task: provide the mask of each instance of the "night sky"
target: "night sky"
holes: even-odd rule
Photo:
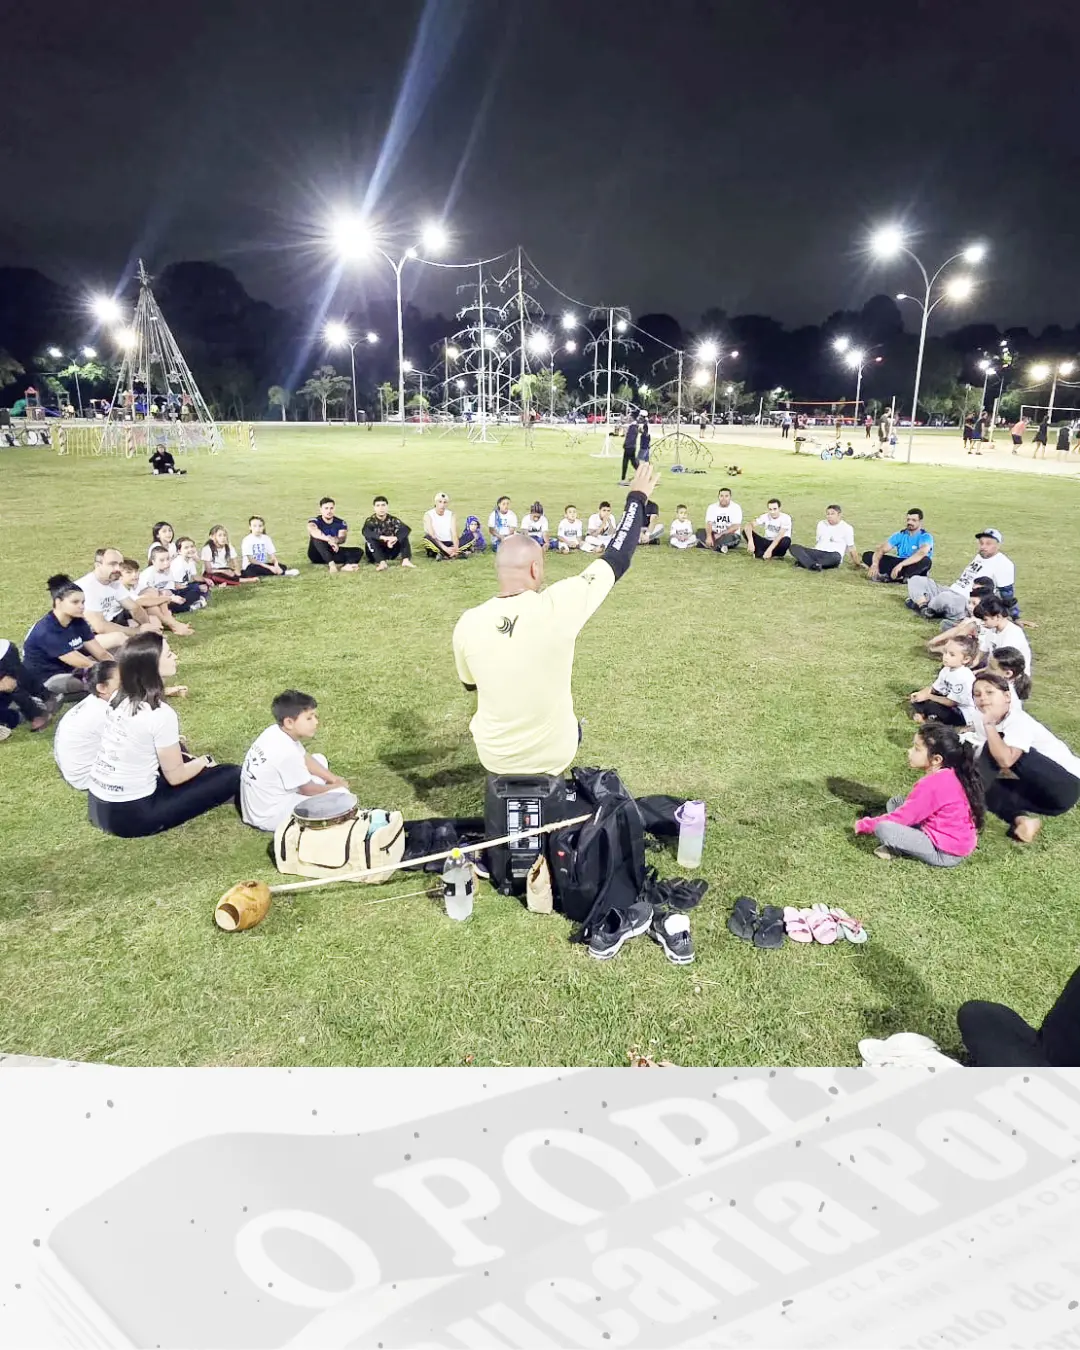
[[[591,302],[670,312],[691,324],[708,305],[809,323],[879,292],[915,288],[910,271],[871,269],[859,247],[871,225],[902,217],[923,233],[915,249],[930,263],[975,237],[992,245],[978,298],[959,319],[1039,326],[1080,319],[1075,240],[1080,227],[1080,7],[1066,0],[897,3],[893,0],[738,0],[426,0],[282,0],[80,5],[54,0],[46,22],[7,25],[0,166],[5,187],[0,234],[0,264],[35,266],[65,285],[114,288],[130,260],[142,253],[154,271],[179,258],[212,260],[233,268],[254,296],[290,306],[314,300],[332,272],[316,243],[321,223],[335,206],[365,201],[404,248],[415,221],[444,214],[455,235],[455,262],[522,244],[560,287]],[[415,267],[406,274],[418,304],[454,308],[453,287]],[[343,285],[331,308],[391,291],[386,265]]]

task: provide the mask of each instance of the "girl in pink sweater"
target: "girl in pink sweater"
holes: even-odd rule
[[[956,729],[930,721],[919,728],[907,753],[910,767],[923,773],[906,799],[895,796],[887,802],[887,814],[859,819],[855,824],[856,834],[874,834],[881,846],[875,850],[875,856],[889,860],[895,855],[910,857],[940,867],[955,866],[975,850],[984,815],[983,792],[971,746],[961,742]]]

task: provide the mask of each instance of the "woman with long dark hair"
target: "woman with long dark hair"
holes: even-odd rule
[[[1030,843],[1042,827],[1041,817],[1066,814],[1080,799],[1080,760],[1063,741],[1023,710],[1013,687],[1003,675],[984,673],[976,679],[973,696],[980,718],[978,728],[984,743],[977,763],[985,785],[987,808],[1009,825],[1008,835],[1019,843]]]
[[[119,655],[120,689],[109,709],[98,755],[89,777],[89,819],[99,830],[121,837],[141,837],[167,830],[238,797],[240,766],[216,764],[212,756],[189,757],[182,747],[178,715],[165,701],[165,681],[176,672],[177,659],[160,633],[136,634]]]
[[[64,574],[58,574],[49,578],[46,584],[52,600],[52,609],[32,626],[24,643],[23,664],[30,679],[56,699],[85,697],[90,690],[85,681],[96,662],[110,659],[111,654],[100,641],[85,618],[85,596],[81,587]]]
[[[875,855],[887,860],[896,855],[913,858],[933,866],[952,867],[974,852],[984,817],[983,791],[972,748],[960,740],[955,728],[936,722],[928,722],[918,727],[907,755],[910,767],[923,774],[906,798],[894,797],[888,801],[885,815],[859,819],[854,826],[857,833],[873,833],[880,843]]]

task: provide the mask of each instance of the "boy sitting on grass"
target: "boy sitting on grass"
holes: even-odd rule
[[[588,552],[603,552],[616,533],[616,522],[613,517],[610,502],[601,500],[596,514],[591,515],[588,522],[587,532],[581,543],[581,550]]]
[[[679,504],[676,509],[676,515],[669,528],[669,545],[681,549],[690,549],[698,547],[699,541],[689,516],[687,505]]]
[[[245,756],[240,781],[241,815],[246,824],[270,833],[291,816],[297,804],[303,799],[348,786],[347,781],[330,772],[325,755],[307,755],[302,742],[315,735],[319,724],[316,698],[296,690],[286,690],[273,700],[271,708],[275,723],[260,734]]]
[[[151,566],[141,570],[136,560],[125,558],[120,565],[120,582],[150,617],[157,617],[165,628],[179,635],[190,635],[195,631],[190,625],[174,617],[174,608],[188,608],[182,596],[176,594],[170,571],[170,561],[167,549],[159,545],[151,549]]]

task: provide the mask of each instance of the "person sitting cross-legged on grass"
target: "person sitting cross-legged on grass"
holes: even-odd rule
[[[48,725],[52,714],[62,701],[62,695],[51,694],[38,677],[27,670],[14,643],[6,639],[0,639],[0,741],[7,740],[23,719],[29,724],[31,731],[41,731]]]
[[[212,586],[234,587],[243,584],[256,584],[260,577],[246,577],[242,575],[236,550],[231,544],[227,530],[221,523],[211,527],[207,540],[199,553],[203,568],[202,578]]]
[[[991,654],[1001,646],[1020,650],[1025,656],[1027,673],[1031,670],[1031,647],[1025,632],[1010,616],[1010,606],[1002,597],[994,595],[984,599],[974,608],[973,618],[982,625],[987,637],[986,645]]]
[[[297,804],[306,798],[349,786],[346,780],[330,772],[325,755],[308,755],[302,743],[314,736],[319,726],[316,699],[310,695],[290,689],[276,696],[270,708],[275,723],[263,731],[249,749],[243,763],[240,781],[241,815],[246,824],[270,833],[291,816]]]
[[[425,553],[436,561],[453,559],[469,555],[474,549],[475,539],[467,524],[466,530],[458,537],[456,517],[450,506],[450,497],[444,492],[435,493],[433,507],[426,512],[423,520]],[[475,517],[469,517],[475,521],[479,525]]]
[[[202,596],[197,584],[181,587],[177,585],[172,573],[172,564],[165,549],[159,546],[151,550],[151,564],[142,570],[134,559],[125,559],[121,565],[121,582],[150,616],[157,616],[163,627],[179,635],[190,635],[194,631],[186,622],[176,619],[176,613],[188,612]]]
[[[516,514],[511,508],[511,500],[509,496],[503,495],[497,501],[495,509],[490,515],[488,523],[493,550],[497,550],[503,541],[518,532],[518,520]]]
[[[89,695],[69,710],[57,723],[53,744],[54,758],[64,780],[76,790],[87,791],[90,775],[100,749],[110,701],[119,689],[119,672],[117,662],[106,659],[95,664],[89,672],[86,687]]]
[[[860,559],[856,551],[853,529],[844,519],[840,505],[832,504],[827,507],[825,519],[817,523],[815,545],[813,549],[797,544],[792,544],[790,550],[796,566],[813,571],[822,571],[839,567],[845,555],[857,566]]]
[[[581,548],[584,535],[584,524],[579,517],[577,507],[569,503],[564,509],[564,515],[558,524],[556,539],[558,551],[565,552],[575,551]]]
[[[868,570],[868,580],[875,582],[907,582],[910,578],[927,575],[932,567],[934,544],[933,536],[923,528],[924,514],[920,508],[909,508],[904,529],[896,532],[872,550],[862,554],[862,563]]]
[[[906,798],[894,797],[888,801],[885,815],[858,819],[854,827],[857,834],[873,833],[880,843],[874,855],[887,860],[897,854],[939,867],[954,867],[975,851],[984,816],[983,790],[972,747],[962,742],[956,729],[930,721],[917,729],[907,756],[910,767],[923,774]]]
[[[973,697],[979,714],[975,726],[983,741],[978,763],[986,786],[987,809],[1007,823],[1009,837],[1020,843],[1029,844],[1041,830],[1043,816],[1063,815],[1075,807],[1080,798],[1080,760],[1069,746],[1021,708],[1017,690],[1004,676],[988,672],[976,678]]]
[[[348,523],[336,515],[334,498],[324,497],[320,499],[318,515],[307,522],[308,540],[307,555],[310,562],[317,565],[326,565],[330,574],[336,574],[340,568],[342,572],[356,572],[364,554],[360,548],[346,545],[349,528]]]
[[[792,519],[788,514],[781,512],[781,499],[773,498],[767,502],[767,511],[743,527],[748,547],[759,561],[785,557],[791,545]],[[761,527],[763,533],[759,534],[755,526]]]
[[[96,662],[109,659],[110,653],[85,619],[85,595],[81,587],[64,574],[49,577],[47,585],[52,601],[51,610],[34,624],[28,633],[24,645],[23,664],[28,678],[55,698],[82,699],[87,693],[86,676]]]
[[[975,677],[972,665],[979,653],[977,639],[973,636],[958,636],[947,642],[942,653],[942,668],[932,685],[910,694],[912,716],[917,722],[936,721],[953,726],[967,726],[973,722],[972,711],[974,707],[972,693]]]
[[[697,548],[700,544],[700,539],[695,531],[688,512],[688,507],[684,504],[678,504],[676,508],[676,514],[669,527],[669,546],[684,550]]]
[[[907,607],[927,618],[944,617],[956,621],[965,617],[967,600],[976,579],[984,575],[993,581],[1002,597],[1007,600],[1013,613],[1017,613],[1014,591],[1015,569],[1013,562],[1001,551],[1002,535],[997,529],[988,529],[977,533],[979,552],[950,587],[943,587],[928,577],[916,577],[908,582]]]
[[[242,540],[240,553],[243,577],[283,576],[295,577],[300,574],[298,569],[289,567],[278,558],[273,540],[265,531],[265,520],[257,515],[249,518],[249,534]]]
[[[542,505],[539,501],[535,501],[521,523],[521,533],[532,539],[544,549],[548,548],[551,544],[549,524]]]
[[[218,765],[211,756],[190,757],[182,746],[178,716],[166,702],[164,680],[176,672],[176,657],[160,633],[136,634],[119,655],[120,690],[109,709],[100,748],[89,777],[88,812],[90,823],[104,832],[123,838],[145,837],[170,829],[238,797],[240,769],[237,765]]]
[[[581,543],[581,550],[587,552],[603,552],[616,533],[616,522],[612,515],[610,501],[600,501],[597,512],[589,517],[587,529]]]
[[[83,592],[85,599],[84,615],[100,646],[114,652],[120,648],[134,632],[161,631],[161,620],[147,613],[120,580],[123,556],[118,549],[107,547],[96,549],[93,570],[73,583]]]
[[[362,531],[368,560],[376,564],[376,571],[386,571],[390,560],[400,560],[402,568],[412,568],[416,565],[411,562],[410,528],[399,519],[389,513],[388,499],[380,494],[373,499],[373,513],[363,524]]]
[[[704,529],[697,531],[697,537],[704,547],[722,553],[739,547],[742,542],[743,512],[741,506],[732,501],[731,489],[724,487],[719,489],[717,502],[707,508]]]
[[[658,545],[664,533],[664,527],[659,518],[659,505],[650,499],[645,505],[644,519],[639,540],[641,545]],[[647,458],[644,462],[648,462]]]

